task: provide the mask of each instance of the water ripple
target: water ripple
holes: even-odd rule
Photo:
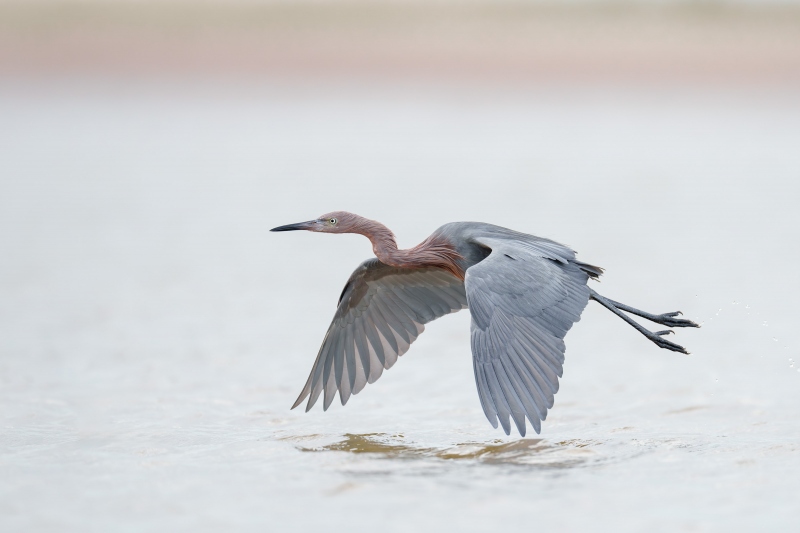
[[[470,461],[489,464],[511,464],[530,465],[547,468],[571,468],[599,461],[601,457],[591,446],[599,443],[594,441],[572,440],[554,443],[541,439],[522,439],[511,442],[498,441],[491,443],[467,442],[443,447],[432,447],[418,446],[403,442],[403,435],[391,435],[379,433],[371,434],[345,434],[343,440],[316,447],[297,446],[299,450],[306,452],[346,452],[352,454],[369,454],[377,458],[392,459],[436,459],[450,461]]]

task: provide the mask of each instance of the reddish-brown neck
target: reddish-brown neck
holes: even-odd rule
[[[398,249],[394,235],[387,227],[378,222],[362,218],[354,232],[366,236],[372,242],[374,254],[382,263],[392,266],[404,268],[413,268],[432,267],[441,268],[450,272],[460,279],[464,279],[464,272],[457,262],[463,258],[448,241],[442,238],[430,237],[413,248],[404,250]]]

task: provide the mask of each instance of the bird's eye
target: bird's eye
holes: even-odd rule
[[[329,221],[331,225],[335,225],[337,223],[337,219],[335,218],[331,218]]]

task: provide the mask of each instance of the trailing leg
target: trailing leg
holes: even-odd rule
[[[661,324],[670,327],[701,327],[693,321],[673,317],[683,314],[679,311],[657,315],[642,311],[626,305],[609,299],[605,300],[610,303],[618,309],[642,317],[655,323]]]
[[[686,320],[672,318],[679,313],[668,313],[661,315],[655,315],[638,310],[610,300],[600,295],[590,288],[590,298],[596,301],[608,309],[626,322],[658,346],[662,348],[686,354],[690,353],[684,348],[663,338],[667,334],[674,333],[670,330],[652,332],[643,327],[621,311],[622,309],[657,323],[668,325],[675,327],[700,327],[693,322]]]

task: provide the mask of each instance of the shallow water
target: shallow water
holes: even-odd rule
[[[137,84],[95,81],[7,83],[0,88],[0,292],[0,524],[4,531],[347,530],[470,530],[526,526],[569,530],[795,531],[800,481],[800,344],[793,335],[797,321],[800,163],[800,105],[791,91],[544,87],[532,89],[360,86]],[[552,238],[577,248],[581,259],[607,268],[599,293],[657,313],[680,309],[704,326],[670,338],[692,351],[691,357],[660,350],[593,303],[568,336],[564,379],[541,435],[506,436],[485,421],[474,387],[469,350],[469,316],[464,312],[434,322],[395,367],[342,408],[289,411],[307,376],[345,279],[371,249],[361,237],[269,233],[268,228],[344,208],[382,221],[394,229],[402,246],[413,245],[447,220],[481,220]]]

